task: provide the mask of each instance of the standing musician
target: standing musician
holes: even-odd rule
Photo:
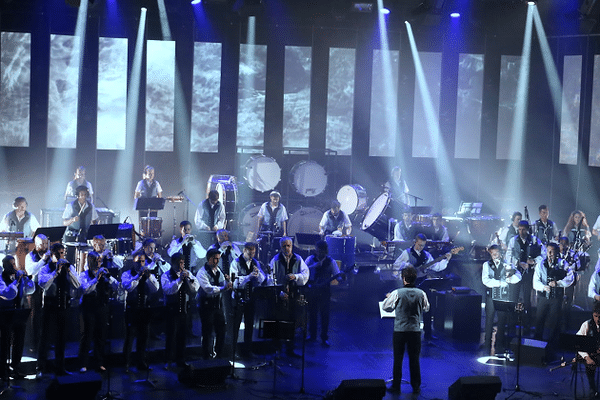
[[[591,238],[591,232],[584,213],[579,210],[575,210],[570,215],[568,221],[563,230],[564,235],[568,237],[574,249],[584,248],[589,242]]]
[[[394,166],[391,171],[391,179],[384,184],[384,191],[389,193],[391,198],[395,200],[405,204],[409,204],[409,189],[402,175],[402,169],[398,166]]]
[[[508,301],[512,298],[510,292],[515,289],[512,287],[521,280],[521,274],[519,270],[503,262],[500,246],[496,245],[492,245],[488,249],[491,259],[483,264],[482,273],[482,282],[487,289],[487,293],[485,306],[486,316],[484,347],[487,353],[490,353],[492,345],[492,337],[495,309],[494,300]],[[497,311],[498,320],[495,346],[496,354],[508,349],[508,343],[505,337],[506,328],[505,327],[509,320],[507,312],[503,311]]]
[[[549,211],[547,205],[539,205],[539,219],[535,222],[534,229],[534,233],[541,241],[545,245],[549,242],[558,239],[559,232],[557,227],[555,223],[548,219],[549,215]]]
[[[134,255],[133,263],[133,267],[122,274],[121,279],[123,288],[127,291],[126,308],[126,332],[124,344],[124,352],[126,364],[126,370],[129,370],[131,363],[131,353],[133,337],[137,336],[136,345],[136,351],[138,359],[138,370],[149,370],[150,368],[147,362],[147,345],[151,315],[149,296],[159,290],[159,283],[155,276],[150,272],[150,265],[146,265],[146,255],[143,251]]]
[[[586,373],[593,398],[598,398],[599,396],[595,378],[595,374],[597,365],[600,360],[600,303],[596,303],[594,306],[591,319],[583,322],[578,332],[576,333],[577,335],[594,337],[596,341],[596,351],[591,353],[583,352],[578,352],[577,357],[584,360],[586,368]]]
[[[67,242],[85,242],[87,238],[87,232],[91,224],[96,224],[99,218],[98,214],[93,204],[86,199],[89,195],[88,188],[82,185],[76,188],[77,199],[67,205],[63,213],[63,225],[67,227],[64,240]]]
[[[417,225],[413,223],[413,214],[410,208],[406,208],[402,214],[402,220],[397,223],[394,228],[394,241],[409,241],[413,240],[417,234]]]
[[[434,261],[432,256],[425,248],[427,238],[421,232],[415,237],[413,246],[404,250],[394,263],[393,267],[396,272],[401,271],[410,266],[416,268],[418,275],[424,275],[430,272],[439,272],[447,268],[448,263],[452,256],[451,252],[447,253],[442,260],[423,269],[424,266]],[[423,315],[424,327],[424,334],[425,340],[431,340],[432,336],[432,329],[431,325],[432,317],[432,310],[430,310]]]
[[[209,249],[207,252],[207,261],[197,274],[197,278],[201,289],[199,291],[200,315],[202,327],[202,344],[203,358],[208,359],[218,357],[223,357],[223,353],[225,341],[226,325],[222,304],[222,293],[230,294],[229,290],[232,288],[232,284],[218,266],[221,255],[218,249]],[[215,333],[216,341],[213,348],[213,332]]]
[[[285,236],[287,235],[287,220],[289,219],[286,208],[283,204],[280,204],[280,200],[281,196],[279,192],[273,190],[270,194],[270,202],[263,203],[257,215],[258,219],[258,228],[262,231],[272,231],[276,236],[280,235]]]
[[[571,310],[575,295],[576,288],[580,283],[580,278],[579,271],[582,271],[581,266],[581,260],[579,254],[570,248],[570,245],[568,237],[564,236],[559,238],[559,251],[558,258],[564,261],[573,271],[574,279],[573,284],[566,288],[565,289],[565,299],[562,304],[561,323],[561,328],[564,332],[568,329],[571,315]]]
[[[88,189],[89,196],[87,200],[93,203],[93,197],[94,193],[92,185],[89,181],[86,180],[86,168],[83,166],[78,166],[74,174],[74,180],[70,181],[67,185],[65,193],[65,202],[69,203],[77,199],[76,189],[80,186],[86,186]]]
[[[219,192],[216,190],[211,190],[208,195],[208,198],[202,201],[196,210],[194,222],[198,230],[216,231],[225,228],[226,218],[225,207],[219,200]]]
[[[142,243],[142,248],[137,250],[134,254],[135,255],[142,253],[145,255],[145,265],[157,279],[165,272],[169,270],[171,266],[162,257],[156,250],[156,241],[152,238],[146,238]]]
[[[46,368],[47,354],[50,342],[50,329],[56,330],[55,342],[55,366],[57,375],[63,375],[67,374],[65,367],[66,323],[67,310],[70,306],[71,298],[76,296],[76,292],[80,285],[75,269],[65,258],[65,247],[60,243],[54,243],[51,249],[52,256],[48,263],[41,270],[38,277],[39,284],[44,290],[42,332],[37,363],[37,377],[42,378]]]
[[[83,323],[83,327],[81,334],[79,350],[80,372],[86,372],[88,365],[90,344],[93,337],[94,345],[94,353],[96,360],[96,369],[100,371],[105,371],[104,363],[105,359],[105,343],[108,336],[107,329],[109,322],[109,300],[112,292],[118,291],[119,283],[115,278],[110,275],[108,268],[101,265],[103,257],[95,251],[88,253],[87,260],[88,269],[80,273],[79,278],[81,285],[82,296],[80,304],[81,319]]]
[[[537,292],[536,330],[535,339],[552,342],[555,337],[560,319],[562,305],[565,294],[565,288],[571,286],[573,282],[573,271],[564,260],[558,258],[559,250],[559,245],[551,241],[547,246],[547,257],[536,265],[533,283],[533,287]]]
[[[331,209],[325,212],[319,224],[319,231],[320,235],[346,236],[351,234],[352,224],[347,214],[342,211],[340,201],[334,200],[331,203]]]
[[[531,300],[531,293],[533,289],[533,278],[535,265],[541,263],[546,256],[546,248],[537,237],[529,233],[529,225],[528,221],[520,220],[518,228],[518,234],[509,240],[505,259],[506,263],[514,267],[518,268],[522,275],[522,280],[517,285],[512,301],[518,302],[520,292],[522,291],[524,309],[528,312],[524,314],[524,326],[527,331],[530,327],[530,322]]]
[[[191,222],[187,221],[182,221],[180,224],[180,237],[176,239],[173,239],[166,253],[171,257],[176,253],[181,253],[183,257],[185,268],[193,274],[197,272],[199,260],[206,256],[206,251],[198,241],[194,237],[191,233],[192,229]]]
[[[0,224],[0,231],[5,232],[23,232],[25,237],[31,237],[40,226],[39,222],[33,214],[27,211],[28,203],[24,197],[17,197],[13,203],[14,210],[4,215],[4,216]]]
[[[171,362],[175,361],[178,367],[186,367],[185,358],[186,339],[188,327],[188,315],[190,311],[190,300],[195,298],[199,287],[198,281],[190,271],[185,266],[185,256],[178,252],[171,255],[171,266],[170,270],[164,273],[161,278],[161,283],[165,299],[166,311],[166,345],[165,350],[167,363],[164,368],[168,370],[171,366]]]
[[[233,331],[234,345],[237,343],[238,334],[242,319],[243,317],[245,326],[244,331],[244,345],[242,349],[242,356],[252,358],[252,344],[255,310],[255,300],[252,294],[254,287],[259,286],[265,281],[266,277],[259,265],[258,261],[255,257],[257,244],[252,242],[246,242],[244,245],[243,254],[236,258],[231,264],[231,275],[233,283],[234,295],[234,315],[233,319],[234,327]]]
[[[518,234],[518,226],[522,219],[522,213],[516,210],[511,217],[511,224],[507,226],[500,229],[492,238],[491,242],[497,244],[501,246],[502,250],[506,250],[508,246],[509,240]]]
[[[0,310],[17,310],[25,308],[26,300],[26,296],[31,295],[35,290],[35,284],[29,279],[24,271],[16,269],[16,265],[14,257],[10,256],[6,256],[2,262],[3,269],[0,282]],[[12,372],[10,376],[16,379],[21,379],[26,376],[20,371],[20,365],[23,353],[26,328],[26,321],[0,321],[0,376],[7,380],[7,361],[10,353]]]
[[[293,241],[291,237],[283,236],[280,241],[281,252],[273,257],[269,264],[270,270],[269,284],[276,286],[282,285],[282,288],[278,296],[278,313],[282,320],[291,321],[296,321],[297,304],[299,287],[305,286],[309,279],[309,269],[300,255],[293,253]],[[288,356],[295,357],[299,356],[294,351],[294,340],[287,341],[287,352]]]
[[[143,173],[143,179],[137,183],[134,193],[134,199],[143,198],[162,198],[162,188],[159,182],[155,180],[155,168],[149,165],[145,165]],[[141,223],[141,218],[148,217],[157,217],[158,214],[156,210],[151,210],[149,214],[147,210],[138,210]]]
[[[123,268],[123,262],[124,258],[121,256],[117,256],[113,255],[112,251],[106,247],[106,239],[101,235],[95,235],[92,240],[92,246],[95,252],[98,253],[99,257],[98,261],[99,267],[105,268],[109,270],[113,268],[120,270]],[[88,259],[86,259],[86,263],[84,267],[85,271],[89,268],[87,263]]]
[[[311,255],[307,258],[306,263],[310,271],[309,284],[309,290],[307,294],[309,311],[309,333],[310,337],[306,339],[312,341],[316,340],[317,334],[317,315],[320,314],[321,320],[321,341],[324,346],[329,347],[330,345],[328,334],[330,315],[330,309],[331,295],[330,284],[333,279],[341,280],[339,268],[336,261],[328,255],[328,246],[326,241],[318,241],[315,245],[316,251],[316,255]]]
[[[42,313],[42,307],[43,291],[38,282],[39,273],[43,266],[47,264],[51,257],[51,253],[48,244],[48,238],[43,234],[38,234],[34,239],[35,248],[31,252],[27,254],[25,261],[25,271],[31,278],[35,284],[36,289],[31,297],[32,315],[32,337],[33,343],[31,347],[36,351],[40,340]]]
[[[590,278],[588,289],[588,297],[594,300],[594,306],[600,304],[600,258],[595,267],[595,269]]]

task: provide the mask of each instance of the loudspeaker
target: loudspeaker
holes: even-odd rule
[[[178,377],[180,382],[189,386],[224,386],[226,377],[230,374],[231,368],[229,361],[220,359],[215,359],[213,360],[200,360],[191,363],[179,373]]]
[[[502,384],[498,376],[471,376],[469,377],[461,377],[450,386],[448,390],[448,400],[494,400],[496,396],[501,390]]]
[[[521,342],[521,349],[520,360],[521,364],[541,366],[546,364],[548,352],[547,349],[548,344],[547,342],[531,339],[523,338]],[[514,338],[511,343],[511,349],[515,355],[516,360],[517,352],[518,338]]]
[[[98,373],[92,372],[84,374],[79,374],[60,376],[52,381],[46,390],[46,398],[50,400],[80,399],[82,400],[87,399],[94,400],[102,385],[102,378]]]
[[[386,395],[386,387],[384,379],[354,379],[352,380],[343,380],[333,393],[333,400],[380,400]]]

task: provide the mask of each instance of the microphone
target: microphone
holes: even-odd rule
[[[126,216],[125,221],[124,219],[123,224],[125,224],[129,218],[129,216]]]
[[[180,196],[184,194],[184,190],[182,190],[176,195]]]

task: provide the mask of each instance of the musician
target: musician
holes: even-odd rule
[[[87,238],[87,231],[91,224],[96,224],[99,218],[98,214],[93,204],[86,199],[89,195],[88,188],[82,185],[76,188],[77,199],[67,205],[63,213],[63,225],[67,227],[64,240],[67,242],[85,242]]]
[[[109,301],[112,292],[118,291],[119,282],[110,275],[108,268],[102,266],[102,262],[105,261],[103,256],[95,251],[91,251],[87,256],[87,261],[88,269],[80,273],[79,278],[81,285],[82,296],[80,302],[81,321],[83,322],[83,328],[81,334],[79,350],[80,372],[86,372],[88,365],[90,344],[93,337],[94,345],[94,353],[96,360],[97,370],[102,371],[107,370],[104,366],[105,357],[105,343],[108,336],[107,331],[109,320]]]
[[[225,275],[230,276],[230,267],[234,260],[242,254],[242,252],[236,244],[230,241],[229,232],[225,229],[221,229],[216,232],[217,243],[210,246],[208,250],[215,249],[219,252],[221,256],[218,262],[218,266]],[[233,323],[233,300],[231,296],[224,296],[222,299],[223,309],[226,319],[226,323],[229,324]],[[228,336],[229,332],[226,333]]]
[[[219,192],[216,190],[211,190],[208,195],[208,198],[201,202],[196,211],[194,221],[197,229],[200,230],[216,231],[225,228],[226,218],[225,207],[219,200]]]
[[[206,256],[206,251],[198,241],[194,237],[191,233],[192,229],[191,222],[187,221],[182,221],[180,224],[180,237],[176,239],[173,239],[166,253],[171,257],[176,253],[183,253],[185,269],[189,270],[192,274],[196,273],[199,266],[198,264],[200,260]]]
[[[482,282],[487,289],[487,293],[485,306],[486,316],[484,347],[489,355],[491,350],[493,325],[494,321],[495,309],[493,300],[509,301],[511,299],[510,292],[515,289],[511,288],[521,280],[522,276],[519,270],[503,262],[500,245],[491,245],[488,250],[491,259],[483,264],[482,273]],[[498,319],[495,346],[496,354],[508,348],[508,343],[505,337],[505,327],[508,322],[508,316],[506,312],[502,311],[497,312]]]
[[[31,297],[32,315],[32,335],[33,345],[30,347],[37,351],[40,339],[42,315],[42,309],[43,289],[39,286],[38,281],[39,273],[44,265],[47,264],[51,257],[51,253],[48,246],[48,238],[43,234],[38,234],[34,239],[34,244],[35,248],[26,256],[25,263],[25,270],[27,274],[34,281],[36,289]]]
[[[432,216],[432,224],[428,227],[427,231],[427,235],[431,240],[436,241],[449,242],[450,240],[447,228],[443,224],[443,219],[441,213],[434,213]]]
[[[269,265],[270,269],[270,275],[268,278],[268,284],[276,286],[282,285],[282,289],[279,294],[278,313],[282,320],[292,321],[296,321],[297,304],[299,287],[306,285],[310,275],[308,267],[300,255],[293,253],[293,239],[285,236],[280,239],[280,252],[272,258]],[[294,340],[287,341],[287,355],[293,357],[299,357],[294,351]]]
[[[171,268],[170,264],[164,260],[160,254],[156,250],[156,241],[152,238],[146,238],[142,243],[142,247],[134,252],[134,256],[135,255],[142,253],[145,255],[145,266],[149,268],[151,272],[156,277],[160,276]]]
[[[26,308],[26,296],[31,295],[35,290],[35,285],[33,281],[29,279],[24,271],[16,269],[15,257],[7,256],[2,261],[3,270],[0,281],[0,310],[4,311],[13,310],[18,310]],[[20,365],[23,353],[26,328],[26,321],[13,321],[9,323],[6,321],[0,321],[0,376],[6,378],[8,356],[10,353],[12,371],[11,376],[16,379],[21,379],[26,376],[20,371]]]
[[[55,341],[55,362],[56,374],[61,375],[67,374],[65,367],[66,323],[67,310],[70,306],[71,298],[76,296],[80,283],[74,267],[65,258],[65,247],[60,243],[54,243],[51,248],[51,258],[47,264],[42,267],[38,277],[39,284],[44,291],[42,325],[42,331],[37,364],[37,377],[42,378],[46,368],[47,354],[50,342],[50,330],[55,330],[56,334]]]
[[[549,215],[548,205],[540,205],[538,209],[540,218],[535,222],[534,229],[534,234],[541,240],[543,244],[547,244],[548,242],[553,241],[557,239],[559,234],[558,229],[555,223],[548,219]]]
[[[425,249],[427,238],[421,232],[415,237],[413,246],[404,250],[394,263],[393,268],[396,272],[412,266],[416,268],[418,274],[425,275],[430,272],[439,272],[447,268],[448,263],[452,256],[451,252],[447,253],[441,260],[423,269],[424,266],[433,262],[434,260],[431,254],[427,251]],[[432,312],[425,311],[424,317],[424,328],[425,340],[429,340],[432,338],[431,327]]]
[[[77,197],[76,189],[80,186],[86,186],[88,189],[88,193],[89,195],[87,199],[90,203],[93,203],[93,197],[94,193],[92,185],[89,181],[86,180],[86,168],[83,166],[78,166],[74,174],[74,180],[70,181],[67,185],[65,193],[65,199],[67,203],[74,201]]]
[[[330,345],[328,334],[330,315],[330,307],[331,297],[330,284],[333,278],[341,282],[341,275],[336,261],[328,255],[328,245],[326,241],[320,241],[315,244],[316,255],[311,255],[307,258],[306,263],[310,272],[309,283],[309,290],[307,293],[309,312],[309,333],[310,337],[306,339],[312,341],[316,340],[317,334],[317,315],[320,314],[321,320],[321,341],[324,346],[329,347]]]
[[[592,394],[595,399],[599,397],[595,378],[595,374],[597,365],[600,360],[600,303],[595,303],[592,314],[592,318],[582,323],[577,335],[594,337],[596,340],[596,351],[591,353],[579,351],[578,353],[578,357],[584,360],[586,367],[586,373]]]
[[[530,326],[530,318],[529,313],[531,309],[531,293],[533,289],[533,278],[535,265],[543,262],[546,255],[546,248],[536,236],[529,233],[529,222],[521,220],[518,227],[518,234],[509,240],[505,257],[506,263],[512,266],[516,266],[522,274],[522,280],[518,283],[513,295],[512,301],[519,302],[519,296],[522,291],[523,307],[528,312],[524,314],[524,327],[528,330]]]
[[[28,203],[24,197],[17,197],[13,203],[14,210],[8,213],[4,216],[0,225],[0,231],[5,232],[23,232],[24,237],[32,237],[35,232],[40,226],[39,222],[33,214],[27,211]]]
[[[522,219],[522,213],[515,211],[511,217],[511,224],[505,227],[501,228],[496,238],[494,234],[494,237],[492,238],[492,242],[500,245],[504,251],[507,249],[510,239],[518,234],[518,226]],[[497,239],[499,236],[501,243],[497,243]]]
[[[591,238],[591,232],[584,213],[579,210],[575,210],[570,215],[568,221],[563,230],[564,235],[568,237],[574,248],[584,248],[589,242]]]
[[[289,219],[286,208],[283,204],[280,204],[280,200],[281,196],[279,192],[273,190],[270,194],[270,202],[263,203],[257,215],[258,219],[258,226],[261,231],[272,231],[276,236],[280,235],[287,236],[287,220]]]
[[[320,235],[346,236],[351,234],[352,224],[347,214],[342,211],[340,201],[334,200],[331,203],[331,209],[325,212],[319,224],[319,231]]]
[[[420,365],[421,339],[420,322],[422,313],[429,311],[430,306],[427,295],[424,291],[416,287],[417,273],[414,267],[408,266],[402,270],[402,278],[404,286],[386,295],[382,308],[388,312],[395,311],[395,315],[393,339],[394,360],[393,365],[393,381],[388,391],[395,393],[400,393],[402,378],[402,365],[405,351],[407,351],[409,360],[410,382],[413,389],[413,395],[420,394],[421,378]]]
[[[92,246],[95,252],[99,254],[100,258],[98,261],[100,267],[108,269],[116,268],[120,270],[123,269],[124,257],[119,255],[115,256],[106,246],[106,240],[103,235],[95,235],[92,240]],[[88,259],[86,257],[86,263],[83,268],[86,270],[89,268],[87,263]]]
[[[547,244],[547,257],[536,265],[533,281],[533,287],[537,292],[536,331],[535,338],[539,340],[544,340],[550,342],[555,336],[560,316],[561,308],[564,297],[564,288],[569,287],[573,282],[573,270],[562,260],[558,258],[559,246],[552,242]]]
[[[155,276],[151,272],[150,265],[146,265],[146,256],[145,252],[140,252],[134,255],[133,264],[133,268],[124,272],[121,277],[122,286],[127,291],[126,308],[126,331],[123,351],[126,363],[126,370],[129,370],[131,363],[131,352],[133,337],[137,337],[136,344],[136,351],[138,359],[138,370],[147,370],[151,369],[147,362],[147,346],[149,327],[152,315],[151,313],[149,296],[159,290],[159,283]]]
[[[594,299],[594,305],[600,304],[600,258],[595,267],[595,272],[591,275],[588,287],[588,297]]]
[[[564,236],[559,238],[559,251],[558,258],[564,261],[573,271],[574,279],[573,284],[566,288],[565,289],[565,298],[562,304],[561,323],[561,327],[565,332],[568,328],[571,315],[571,310],[574,299],[576,286],[580,283],[581,276],[578,271],[581,271],[581,258],[578,253],[571,249],[568,237]]]
[[[218,357],[222,357],[224,348],[226,328],[225,315],[223,310],[221,293],[228,295],[232,285],[218,266],[221,255],[218,249],[208,249],[206,257],[207,261],[202,269],[201,267],[196,276],[199,282],[201,290],[199,290],[200,315],[202,327],[202,344],[203,358],[206,359]],[[212,340],[213,331],[217,338],[212,349],[213,338]]]
[[[391,179],[384,184],[384,191],[389,193],[391,198],[405,204],[409,204],[409,189],[402,175],[402,169],[398,166],[394,166],[391,171]]]
[[[164,273],[161,278],[161,283],[165,299],[166,311],[166,345],[165,350],[167,363],[164,368],[168,370],[171,366],[171,362],[175,361],[178,367],[186,367],[185,356],[188,316],[190,309],[190,300],[195,298],[199,287],[199,282],[190,271],[185,266],[185,257],[183,253],[178,252],[171,255],[171,266],[170,270]]]
[[[235,259],[231,264],[231,275],[233,282],[234,296],[234,316],[233,320],[234,326],[233,332],[234,343],[237,342],[238,333],[243,317],[245,326],[244,331],[244,345],[242,349],[242,355],[248,357],[252,357],[252,344],[255,309],[255,301],[252,292],[254,287],[259,286],[265,281],[266,277],[265,273],[261,269],[258,261],[255,257],[257,244],[252,242],[245,242],[243,250],[243,254]]]
[[[404,211],[402,215],[402,220],[397,223],[394,228],[394,241],[409,241],[414,240],[417,233],[417,225],[413,223],[413,214],[408,207]]]
[[[135,189],[134,195],[134,199],[141,198],[162,198],[162,194],[163,190],[159,182],[155,180],[155,168],[147,164],[144,169],[143,175],[143,179],[138,182]]]

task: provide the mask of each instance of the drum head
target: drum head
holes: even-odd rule
[[[250,188],[261,192],[265,192],[273,190],[279,182],[281,178],[281,169],[275,159],[262,155],[260,156],[252,157],[245,163],[245,178]]]
[[[341,187],[337,194],[337,199],[341,205],[341,210],[345,212],[348,215],[353,214],[354,212],[363,210],[366,206],[366,192],[361,185],[345,185]]]
[[[221,202],[225,207],[225,210],[227,214],[227,219],[233,218],[232,212],[234,214],[236,210],[237,190],[237,185],[233,182],[227,182],[223,181],[219,182],[215,185],[215,189],[219,194],[219,198]]]
[[[389,194],[386,192],[378,196],[367,211],[364,218],[361,229],[364,230],[370,227],[384,212],[389,202]]]
[[[289,236],[295,236],[297,232],[304,233],[319,233],[319,224],[323,215],[323,211],[312,207],[303,207],[291,214],[287,227],[287,232]]]
[[[248,205],[241,211],[239,219],[239,228],[242,233],[244,238],[247,238],[249,232],[254,232],[257,228],[258,223],[258,219],[257,215],[260,209],[261,204],[252,203]]]
[[[218,184],[231,184],[236,185],[236,177],[232,175],[210,175],[207,182],[207,186],[206,195],[208,195],[211,190],[218,190],[217,187]],[[219,197],[222,201],[223,197]]]
[[[290,180],[296,192],[306,197],[313,197],[323,193],[327,185],[327,176],[324,167],[313,161],[301,161],[294,165],[290,173],[291,175]]]

